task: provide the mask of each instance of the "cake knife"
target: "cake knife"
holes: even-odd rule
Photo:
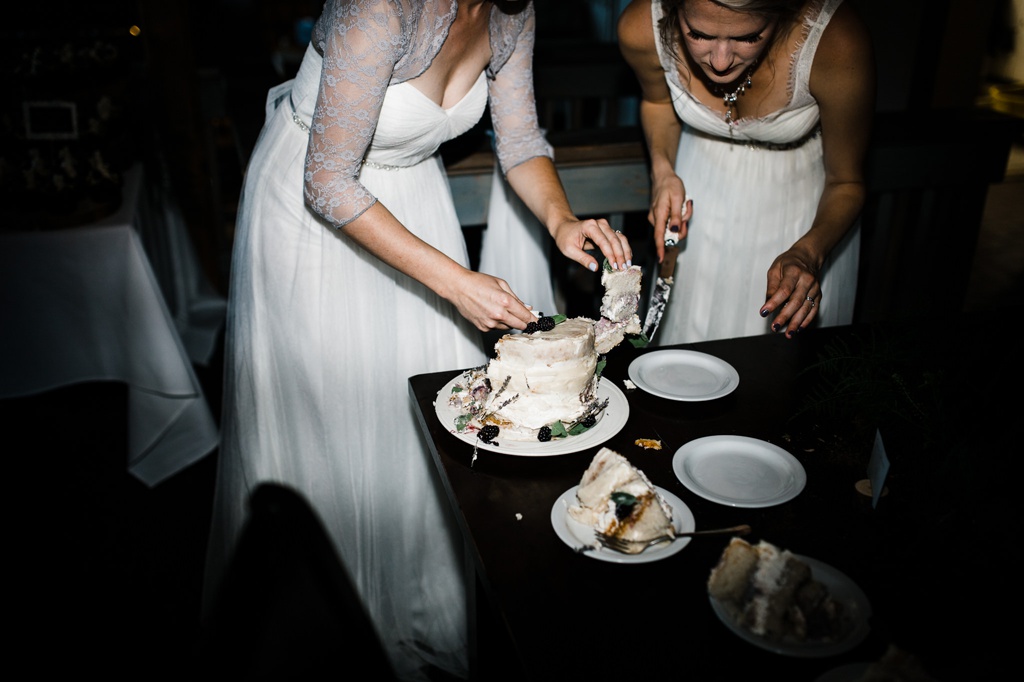
[[[642,337],[649,344],[653,339],[664,313],[674,281],[674,273],[679,252],[678,239],[679,232],[672,232],[666,229],[665,236],[665,248],[664,257],[660,265],[659,272],[651,297],[642,331]],[[685,213],[688,217],[683,223],[684,228],[688,221],[689,214],[692,209],[692,199],[687,199]]]

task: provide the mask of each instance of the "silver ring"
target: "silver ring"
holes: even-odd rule
[[[620,230],[615,230],[613,231],[617,234],[622,234],[622,231]]]
[[[815,307],[815,300],[812,296],[807,296],[805,301],[809,302],[812,308]]]

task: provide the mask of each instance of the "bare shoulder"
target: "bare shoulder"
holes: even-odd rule
[[[624,53],[630,53],[635,54],[655,50],[654,31],[652,20],[651,0],[632,0],[621,13],[617,23],[617,29],[619,44]]]
[[[835,11],[823,33],[815,57],[815,67],[848,68],[855,66],[865,68],[870,67],[872,60],[872,51],[870,34],[865,23],[850,2],[843,2]]]
[[[847,1],[839,6],[823,32],[815,54],[810,76],[810,92],[819,105],[824,146],[826,150],[826,169],[831,177],[861,178],[863,158],[868,141],[874,108],[876,75],[870,37],[865,25]]]

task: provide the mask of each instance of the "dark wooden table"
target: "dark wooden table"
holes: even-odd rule
[[[680,497],[693,512],[698,529],[750,523],[752,543],[761,539],[828,564],[846,574],[866,593],[873,610],[870,635],[851,651],[826,658],[781,657],[745,642],[719,622],[709,603],[705,581],[728,539],[716,537],[694,539],[681,552],[660,561],[634,565],[611,564],[573,551],[555,535],[549,515],[558,496],[577,483],[598,448],[554,457],[519,457],[474,450],[438,421],[433,406],[437,393],[459,370],[411,377],[409,390],[463,534],[476,587],[471,603],[473,675],[477,679],[560,679],[645,673],[675,680],[747,679],[755,675],[810,681],[842,665],[877,660],[891,644],[920,656],[939,679],[984,679],[974,673],[999,671],[1010,637],[995,626],[996,610],[1020,601],[1014,583],[997,599],[978,593],[988,588],[974,582],[1012,576],[1021,551],[1003,530],[990,530],[987,521],[1006,520],[1013,487],[1005,485],[1012,414],[1019,414],[1020,399],[996,400],[996,386],[1021,367],[1010,339],[992,322],[976,321],[970,335],[953,335],[943,324],[895,328],[847,327],[809,332],[792,341],[776,335],[677,346],[708,353],[729,362],[740,374],[739,388],[725,398],[690,404],[626,389],[630,412],[626,425],[603,444],[627,456],[657,484]],[[807,486],[794,500],[767,508],[735,508],[706,500],[687,489],[672,472],[672,457],[683,444],[700,437],[727,434],[750,436],[778,445],[797,457],[807,472]],[[854,486],[865,477],[875,435],[880,429],[892,462],[887,493],[876,508]],[[611,352],[602,379],[623,388],[630,362],[645,351],[624,344]],[[633,442],[639,438],[659,438],[665,447],[660,451],[642,449]],[[969,424],[985,437],[964,430]]]

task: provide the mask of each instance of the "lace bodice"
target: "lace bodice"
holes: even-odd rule
[[[457,0],[327,0],[313,31],[312,43],[324,57],[320,85],[312,120],[304,174],[306,202],[330,223],[340,228],[367,210],[377,200],[358,180],[359,171],[373,140],[387,89],[421,75],[426,70],[443,45],[458,10]],[[492,57],[487,69],[487,87],[499,161],[504,172],[535,156],[551,156],[551,149],[539,129],[534,98],[532,65],[535,36],[535,21],[533,3],[523,2],[516,13],[508,13],[492,5],[489,23]]]
[[[742,118],[730,125],[721,114],[712,110],[696,99],[682,83],[677,65],[666,46],[662,44],[657,27],[662,14],[661,2],[655,0],[652,4],[652,17],[655,29],[655,37],[660,59],[672,97],[676,112],[685,124],[708,135],[739,141],[748,140],[785,145],[805,138],[817,127],[820,117],[818,106],[809,89],[810,72],[821,35],[841,0],[826,0],[812,4],[803,20],[803,37],[791,58],[788,87],[790,96],[788,103],[776,112],[757,118]]]

